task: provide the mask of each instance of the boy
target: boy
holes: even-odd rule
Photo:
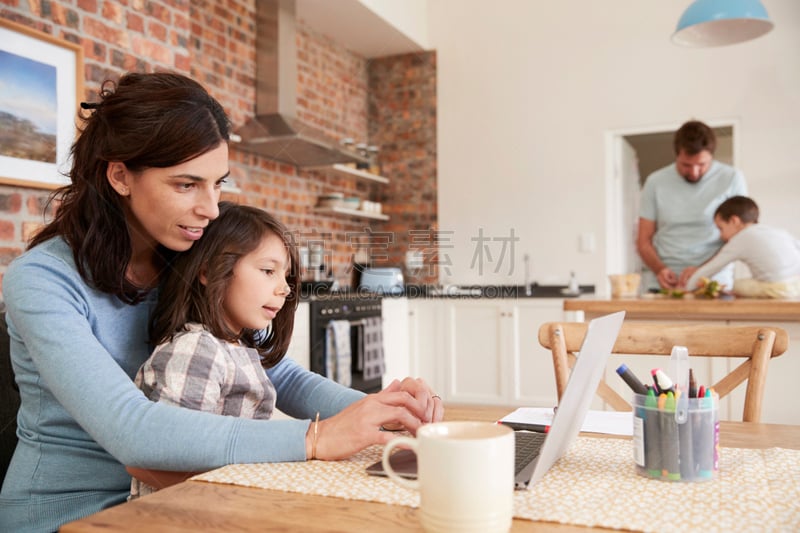
[[[785,298],[800,297],[800,242],[785,230],[769,227],[758,223],[759,209],[753,200],[744,196],[734,196],[723,202],[715,211],[714,222],[719,229],[721,239],[726,243],[715,255],[702,265],[696,268],[686,285],[689,290],[696,288],[701,278],[710,277],[730,263],[739,260],[747,264],[753,279],[735,279],[733,292],[738,296],[768,298]]]

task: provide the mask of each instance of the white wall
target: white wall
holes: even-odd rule
[[[575,270],[581,283],[605,284],[605,132],[681,122],[693,117],[708,121],[731,119],[738,121],[737,162],[747,177],[751,194],[762,208],[762,222],[784,227],[800,238],[800,217],[795,216],[800,195],[800,2],[796,0],[763,0],[776,28],[760,39],[723,48],[691,49],[672,44],[669,38],[689,0],[558,0],[429,0],[429,40],[437,53],[439,229],[447,234],[442,260],[450,262],[450,274],[442,273],[443,281],[462,283],[502,283],[523,281],[523,253],[532,255],[532,278],[542,283],[567,283],[569,270]],[[507,252],[503,264],[485,264],[481,273],[473,260],[480,227],[486,239],[508,239],[512,227],[518,239],[513,266]],[[597,244],[595,253],[579,252],[579,236],[592,232]],[[497,263],[502,240],[486,242]]]
[[[363,4],[404,34],[424,48],[428,48],[428,20],[427,16],[428,0],[358,0]]]

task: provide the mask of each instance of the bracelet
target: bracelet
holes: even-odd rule
[[[314,425],[314,429],[312,445],[312,451],[311,458],[312,460],[316,459],[317,444],[318,434],[318,426],[320,414],[317,411]]]

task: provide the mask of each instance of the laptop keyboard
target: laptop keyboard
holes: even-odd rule
[[[522,431],[515,431],[515,474],[517,474],[539,455],[542,446],[546,436],[545,433]]]

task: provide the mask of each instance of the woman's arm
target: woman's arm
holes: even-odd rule
[[[55,398],[54,408],[62,409],[77,422],[72,423],[60,413],[53,415],[54,428],[43,424],[33,430],[53,433],[55,438],[68,434],[74,448],[86,447],[85,438],[74,435],[83,431],[123,464],[167,470],[202,471],[235,462],[291,461],[305,459],[305,436],[310,420],[288,420],[271,423],[203,413],[148,401],[132,382],[132,377],[148,354],[146,339],[149,302],[131,306],[87,288],[70,264],[71,255],[68,251],[60,257],[42,252],[31,254],[10,266],[3,280],[14,355],[30,373],[20,377],[23,387],[41,387],[45,396]]]

